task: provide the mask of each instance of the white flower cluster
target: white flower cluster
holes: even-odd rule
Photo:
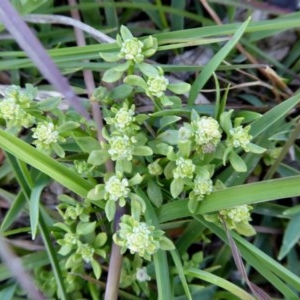
[[[116,176],[113,176],[109,178],[109,180],[105,183],[105,187],[106,197],[110,200],[117,201],[121,198],[126,198],[128,195],[130,191],[130,190],[128,187],[129,183],[127,179],[126,178],[120,179]]]
[[[134,139],[127,136],[128,135],[124,135],[122,136],[111,136],[109,140],[110,148],[107,152],[111,155],[111,159],[115,161],[118,160],[126,160],[130,161],[132,158],[134,147],[133,148]]]
[[[182,158],[182,157],[177,160],[176,161],[176,166],[177,166],[173,171],[173,175],[175,179],[178,178],[193,178],[195,169],[195,166],[192,161],[193,160],[187,159]]]
[[[35,133],[31,136],[36,140],[33,142],[37,147],[39,149],[50,149],[51,145],[59,141],[59,134],[57,130],[55,130],[55,127],[53,123],[44,121],[46,122],[40,122],[38,123],[36,128],[35,128],[31,130]]]
[[[76,253],[80,255],[83,261],[87,262],[85,263],[90,263],[93,259],[93,254],[94,256],[95,249],[88,244],[83,243],[79,242],[78,245],[78,247]]]
[[[213,184],[212,180],[208,177],[208,178],[203,177],[199,175],[197,175],[194,181],[194,186],[193,191],[195,195],[200,196],[200,198],[204,197],[204,195],[206,195],[210,194],[213,190]]]
[[[163,234],[163,232],[159,230],[155,230],[155,227],[143,222],[139,222],[129,215],[124,215],[121,219],[120,228],[117,232],[113,237],[116,244],[122,247],[120,252],[124,253],[128,249],[132,254],[136,253],[140,256],[150,261],[151,254],[152,255],[161,247],[159,242]]]
[[[130,126],[134,121],[135,120],[134,115],[135,113],[133,109],[129,109],[125,107],[121,107],[117,112],[114,118],[113,124],[119,129],[123,129]]]
[[[246,151],[247,151],[247,147],[250,142],[252,138],[253,137],[249,134],[250,126],[245,127],[239,126],[238,127],[232,128],[229,133],[230,133],[229,142],[235,148],[241,147],[242,148]]]
[[[204,153],[214,152],[215,148],[220,141],[221,137],[221,132],[219,124],[216,120],[211,117],[208,117],[204,116],[199,119],[201,120],[193,121],[192,123],[193,135],[196,143]]]
[[[25,111],[25,109],[30,107],[30,103],[32,100],[26,92],[22,91],[19,87],[15,86],[11,86],[5,91],[5,95],[3,100],[1,100],[0,105],[0,118],[5,120],[8,127],[15,127],[19,129],[23,127],[27,128],[33,125],[35,121],[34,117]]]
[[[247,224],[251,220],[251,216],[250,212],[252,208],[251,206],[247,205],[241,205],[230,209],[222,210],[220,211],[220,215],[223,216],[230,229],[233,229],[237,227],[239,223],[243,223]]]
[[[135,62],[136,63],[140,63],[144,60],[144,56],[142,53],[142,51],[144,44],[136,38],[131,38],[133,39],[129,39],[122,42],[121,49],[119,53],[119,57],[127,60],[131,60]]]
[[[167,89],[169,82],[165,77],[160,75],[161,76],[150,77],[148,78],[147,82],[148,88],[148,92],[149,96],[159,97],[158,98],[162,96]]]

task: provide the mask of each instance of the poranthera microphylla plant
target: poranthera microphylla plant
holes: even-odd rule
[[[220,118],[216,120],[213,116],[201,115],[192,109],[188,116],[172,113],[172,109],[179,111],[183,106],[179,95],[189,93],[190,85],[184,82],[172,83],[165,77],[163,69],[146,60],[157,51],[157,40],[151,36],[143,40],[136,39],[127,28],[122,26],[117,40],[120,50],[115,53],[99,53],[105,62],[118,63],[103,73],[103,81],[115,85],[111,90],[101,86],[95,90],[93,97],[101,103],[106,123],[102,133],[106,141],[98,144],[93,123],[85,121],[73,112],[62,113],[58,108],[59,99],[51,99],[41,102],[34,101],[36,90],[28,84],[24,91],[15,86],[9,87],[0,103],[0,116],[4,121],[9,132],[17,134],[25,127],[30,134],[26,140],[40,150],[72,162],[73,168],[95,185],[81,202],[68,195],[60,195],[58,209],[61,220],[54,225],[53,234],[59,246],[59,253],[63,258],[61,262],[69,292],[79,297],[80,292],[76,283],[80,279],[73,274],[90,273],[97,279],[101,278],[102,270],[110,251],[108,240],[112,222],[118,206],[126,208],[126,214],[122,216],[119,228],[113,235],[112,239],[121,249],[121,253],[125,256],[121,278],[120,286],[126,287],[131,286],[136,294],[149,294],[148,282],[152,279],[147,268],[151,263],[152,255],[160,249],[167,251],[174,249],[174,244],[161,229],[156,227],[144,218],[148,205],[158,208],[164,203],[181,199],[187,201],[189,212],[195,213],[204,198],[216,189],[214,175],[216,170],[229,163],[238,172],[246,171],[246,166],[240,154],[244,152],[262,153],[266,150],[251,142],[250,125],[244,126],[243,118],[233,118],[234,110],[219,112]],[[229,228],[247,236],[255,233],[250,223],[252,206],[243,205],[205,216],[206,220],[220,224],[223,219]],[[153,112],[141,114],[137,109],[135,101],[137,97],[147,100],[153,104]],[[115,168],[113,172],[105,173],[104,165],[107,160],[113,160]],[[52,297],[56,289],[49,289]],[[185,263],[188,265],[188,258],[184,257]],[[170,113],[163,113],[166,107]],[[218,181],[218,189],[223,184]],[[82,156],[74,154],[86,154]]]

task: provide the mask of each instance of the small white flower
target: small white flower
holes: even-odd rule
[[[201,176],[197,175],[194,181],[194,186],[193,191],[195,195],[206,195],[210,194],[213,190],[213,183],[211,179],[209,178],[204,178]]]
[[[134,112],[132,109],[120,108],[116,114],[114,118],[114,122],[113,122],[115,126],[121,129],[125,129],[124,128],[129,126],[134,120]]]
[[[55,127],[53,123],[49,122],[39,122],[36,128],[31,130],[35,133],[31,136],[36,139],[33,143],[37,145],[37,148],[48,149],[50,148],[51,144],[55,143],[58,141],[59,137],[59,133],[55,129]]]
[[[143,222],[139,222],[129,215],[123,215],[119,224],[120,228],[113,237],[114,240],[117,245],[121,246],[121,253],[123,253],[128,249],[132,254],[136,253],[140,256],[150,261],[152,255],[159,249],[160,245],[160,241],[162,237],[163,233],[161,230],[155,230],[155,227]]]
[[[136,280],[140,282],[143,282],[151,280],[151,277],[148,275],[146,267],[141,267],[143,268],[137,268],[136,273]]]
[[[230,131],[230,142],[233,146],[235,148],[241,147],[245,150],[247,151],[247,147],[250,142],[252,138],[252,136],[248,133],[250,129],[250,126],[248,126],[244,128],[241,126],[237,126],[239,127],[233,128]]]
[[[173,170],[173,174],[174,178],[191,178],[194,176],[195,166],[192,161],[193,160],[187,159],[182,158],[177,159],[176,162],[177,167]]]
[[[79,244],[76,253],[78,253],[86,263],[90,263],[92,261],[95,250],[95,249],[88,244],[80,243]]]
[[[111,159],[115,161],[124,159],[126,160],[130,160],[132,159],[133,149],[132,140],[126,135],[122,136],[114,136],[109,139],[110,148],[107,152],[111,155]]]
[[[107,194],[109,199],[112,200],[116,201],[120,198],[126,198],[128,195],[130,191],[129,188],[127,188],[129,184],[128,180],[126,178],[120,179],[116,176],[113,176],[109,178],[109,179],[105,184],[105,190]]]
[[[132,38],[123,42],[121,48],[119,55],[119,57],[123,58],[127,60],[132,60],[137,63],[139,63],[143,61],[144,60],[144,56],[142,53],[143,43],[136,38]]]
[[[223,216],[228,220],[226,221],[230,220],[233,223],[247,223],[251,220],[251,216],[250,211],[252,208],[251,206],[247,205],[242,205],[229,209],[219,211],[221,212],[219,213]]]
[[[215,148],[220,141],[221,137],[221,132],[219,127],[219,123],[214,119],[211,117],[202,116],[199,121],[193,121],[192,124],[196,144],[201,147],[202,151],[206,153],[209,152],[213,152]]]
[[[162,96],[167,89],[169,82],[164,76],[158,76],[154,77],[149,77],[147,81],[148,89],[148,94],[151,96],[158,97],[158,98]]]

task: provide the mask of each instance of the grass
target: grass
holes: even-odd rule
[[[250,17],[258,4],[245,4],[234,1],[209,1],[208,10],[204,0],[192,2],[186,8],[186,1],[171,1],[168,6],[159,1],[110,1],[98,2],[83,0],[72,8],[79,10],[84,23],[112,38],[112,43],[98,42],[85,31],[85,45],[78,46],[78,39],[72,27],[53,24],[29,23],[46,51],[43,55],[34,52],[29,36],[18,37],[18,23],[9,28],[12,38],[1,37],[0,70],[0,94],[4,94],[4,85],[15,84],[23,87],[27,82],[35,85],[41,93],[59,91],[63,98],[70,100],[67,112],[52,111],[62,123],[76,114],[75,110],[83,113],[84,124],[92,125],[87,142],[77,142],[87,134],[81,127],[66,131],[67,138],[73,138],[75,142],[63,146],[67,157],[51,156],[33,147],[27,129],[16,135],[5,128],[5,122],[1,118],[0,139],[1,156],[0,177],[1,214],[0,231],[4,243],[8,244],[20,261],[31,283],[21,281],[14,273],[13,266],[2,257],[0,268],[0,299],[49,299],[65,299],[83,297],[90,299],[135,299],[253,299],[298,299],[300,293],[299,244],[299,161],[300,157],[298,113],[300,98],[298,89],[299,45],[292,43],[285,57],[278,62],[270,53],[273,49],[264,48],[264,42],[282,32],[298,31],[300,12],[289,12],[270,6],[260,8],[272,14],[265,20],[255,21]],[[132,276],[140,260],[127,252],[122,257],[112,238],[114,225],[105,219],[105,204],[94,201],[90,216],[107,236],[103,257],[97,254],[100,275],[97,279],[98,266],[87,264],[71,272],[67,282],[66,260],[59,250],[59,235],[67,225],[54,225],[65,222],[56,207],[60,203],[53,191],[53,181],[60,184],[62,193],[68,196],[63,203],[64,208],[83,202],[96,184],[102,184],[104,175],[113,172],[115,167],[109,161],[104,165],[94,167],[95,176],[83,176],[74,170],[73,161],[86,161],[93,150],[93,145],[103,142],[108,132],[102,131],[99,104],[105,117],[109,115],[109,103],[94,100],[91,80],[102,86],[102,73],[120,63],[102,61],[99,54],[117,52],[118,48],[115,38],[121,25],[125,25],[142,41],[152,34],[158,41],[157,52],[150,62],[156,61],[166,73],[174,78],[182,78],[192,85],[189,95],[182,96],[184,106],[151,111],[151,102],[137,102],[137,110],[151,114],[144,130],[155,136],[157,127],[159,133],[175,130],[175,121],[186,122],[193,109],[202,115],[219,117],[223,110],[235,109],[234,116],[244,118],[251,126],[250,133],[255,144],[278,152],[256,153],[238,151],[248,170],[238,174],[230,164],[223,165],[219,152],[214,158],[215,172],[213,179],[216,190],[206,197],[192,214],[185,191],[174,201],[169,190],[170,181],[163,179],[151,183],[155,191],[148,194],[146,180],[133,189],[138,198],[135,209],[127,205],[127,210],[140,209],[140,200],[146,208],[143,218],[154,226],[163,230],[176,247],[171,251],[160,250],[154,254],[151,262],[143,261],[151,280],[147,289],[147,282],[139,283]],[[253,205],[252,224],[256,230],[255,237],[245,237],[232,230],[226,235],[226,228],[220,223],[209,222],[208,218],[221,211],[243,205]],[[58,5],[50,1],[33,1],[27,0],[16,6],[20,14],[53,14],[70,15],[70,2]],[[173,65],[171,59],[197,47],[210,48],[214,54],[203,67],[195,62]],[[97,233],[86,231],[85,242],[95,243]],[[28,288],[32,284],[38,287],[42,294],[30,296]],[[118,281],[123,258],[123,268],[128,274],[127,280]],[[200,91],[207,97],[208,104],[198,104],[197,99]],[[4,0],[0,7],[0,20],[6,8]],[[69,83],[59,79],[60,73],[68,77]],[[245,11],[242,20],[237,17],[242,7]],[[142,170],[137,166],[130,176]],[[128,165],[120,165],[115,168],[128,169]],[[154,202],[148,195],[162,199]],[[85,111],[88,106],[93,120]],[[116,220],[121,211],[116,207]],[[237,270],[246,272],[237,276]],[[201,259],[192,258],[196,253]]]

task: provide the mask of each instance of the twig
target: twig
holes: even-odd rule
[[[122,257],[119,246],[112,242],[112,247],[110,259],[108,272],[108,276],[105,293],[105,300],[117,300],[118,296],[119,283],[122,264]],[[95,88],[95,84],[91,70],[84,70],[83,72],[88,94],[91,101],[92,111],[93,117],[97,125],[98,137],[99,141],[105,142],[102,135],[103,121],[101,111],[99,105],[97,101],[93,100],[92,95]],[[114,224],[114,231],[118,230],[119,224],[120,219],[125,212],[124,208],[118,207],[116,213]],[[75,28],[76,39],[79,46],[83,46],[86,44],[83,33],[81,29]],[[112,162],[110,159],[106,164],[106,171],[110,172],[114,172],[114,167]],[[71,9],[71,14],[73,18],[79,20],[80,16],[77,9]],[[76,5],[76,0],[69,0],[70,7]]]
[[[27,22],[33,23],[50,24],[59,24],[72,26],[85,32],[95,39],[96,40],[101,43],[113,43],[116,41],[115,40],[103,33],[86,24],[85,24],[77,19],[71,18],[66,16],[56,15],[33,14],[32,14],[24,16],[23,15],[23,19]]]

